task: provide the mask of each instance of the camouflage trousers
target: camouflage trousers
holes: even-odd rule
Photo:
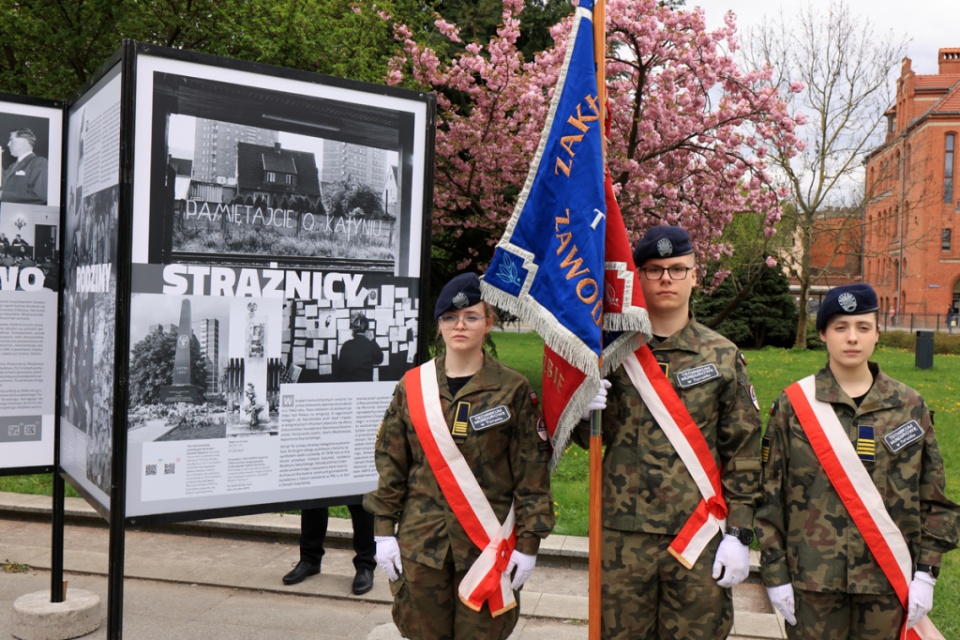
[[[788,640],[896,640],[905,619],[905,611],[895,594],[874,595],[870,594],[863,595],[840,593],[822,593],[795,589],[797,626],[786,625]]]
[[[661,639],[714,640],[726,638],[732,629],[733,611],[731,590],[719,587],[711,576],[712,566],[722,535],[715,536],[692,569],[686,569],[666,550],[674,537],[621,531],[603,528],[602,593],[602,635],[605,640],[652,640]]]
[[[503,640],[508,637],[516,625],[519,617],[519,592],[514,592],[518,606],[493,618],[486,603],[478,613],[474,611],[460,601],[457,589],[466,572],[456,570],[452,560],[449,555],[442,569],[434,569],[406,558],[402,559],[403,572],[398,580],[389,584],[394,598],[393,619],[403,637],[419,640]]]

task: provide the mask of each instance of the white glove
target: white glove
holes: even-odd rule
[[[607,398],[607,391],[612,385],[607,379],[601,379],[599,388],[596,395],[588,404],[582,416],[582,420],[590,420],[590,414],[595,410],[602,410],[606,408]]]
[[[388,578],[392,582],[398,580],[400,574],[402,574],[402,568],[401,557],[398,542],[395,536],[375,536],[376,548],[376,559],[378,564],[384,571]]]
[[[919,622],[933,608],[934,587],[937,580],[927,572],[917,571],[909,586],[908,605],[907,630],[911,628]]]
[[[536,561],[536,555],[530,555],[519,552],[515,549],[512,553],[506,571],[508,575],[516,568],[511,587],[514,591],[520,589],[532,574]]]
[[[749,575],[749,547],[743,544],[735,537],[731,535],[724,535],[717,551],[712,571],[712,577],[716,580],[718,585],[724,588],[729,588],[743,581]]]
[[[781,585],[767,588],[768,597],[770,602],[773,606],[785,619],[790,625],[796,625],[794,592],[791,582]]]

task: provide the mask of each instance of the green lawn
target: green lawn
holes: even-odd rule
[[[938,443],[945,461],[948,497],[960,503],[960,356],[936,355],[932,370],[920,370],[914,367],[914,352],[883,348],[875,353],[873,358],[886,373],[918,390],[924,397],[934,414]],[[771,405],[785,387],[798,379],[815,372],[826,363],[826,354],[822,351],[803,351],[766,348],[759,351],[746,352],[748,372],[755,387],[764,420]],[[552,485],[557,515],[556,533],[571,535],[586,535],[588,527],[588,453],[573,445],[565,453],[553,476]],[[945,555],[932,618],[946,638],[960,638],[960,551]],[[494,336],[499,360],[525,374],[539,393],[542,342],[536,334],[499,333]]]

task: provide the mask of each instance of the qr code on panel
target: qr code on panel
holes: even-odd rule
[[[146,465],[146,475],[149,476],[153,476],[157,475],[157,465],[155,464],[150,464]]]
[[[164,474],[167,475],[175,474],[175,470],[176,464],[174,463],[164,463]]]

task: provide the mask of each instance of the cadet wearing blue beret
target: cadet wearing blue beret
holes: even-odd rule
[[[507,638],[520,618],[517,596],[511,602],[504,591],[496,591],[500,597],[477,603],[475,586],[481,578],[500,586],[503,572],[510,576],[512,590],[519,590],[534,571],[540,541],[552,531],[555,519],[549,485],[549,444],[532,387],[524,376],[497,362],[484,351],[484,342],[494,323],[493,309],[480,297],[480,277],[470,272],[453,277],[440,291],[434,313],[445,350],[401,379],[380,428],[374,452],[379,479],[377,488],[364,497],[364,507],[374,514],[377,561],[392,584],[394,622],[404,638]],[[505,539],[502,550],[497,536],[483,543],[467,531],[476,517],[492,532],[505,522],[512,510],[515,528],[504,527]],[[488,560],[493,550],[510,557],[505,567]],[[469,491],[468,510],[449,496],[465,495]],[[430,437],[421,438],[426,433],[435,434],[433,449]]]
[[[761,574],[771,602],[787,621],[787,638],[893,638],[920,622],[933,606],[933,593],[943,554],[957,546],[960,535],[960,507],[946,497],[943,463],[935,437],[931,412],[918,392],[886,375],[870,360],[879,339],[877,295],[870,285],[858,283],[834,288],[825,295],[817,316],[817,328],[828,352],[827,366],[781,395],[773,408],[763,444],[763,502],[755,517],[761,549]],[[846,505],[872,499],[880,503],[872,518],[884,517],[893,527],[883,527],[883,545],[861,531]],[[888,550],[901,545],[909,554],[908,575],[888,577],[883,568],[898,565]],[[832,483],[837,476],[857,477],[863,482],[852,483],[858,499],[848,496]],[[830,452],[815,450],[811,433],[829,434]],[[910,581],[905,595],[891,587],[905,578]],[[798,411],[792,402],[798,398],[806,408]]]
[[[693,248],[690,236],[686,230],[680,227],[665,225],[660,225],[649,229],[635,247],[633,256],[635,265],[640,268],[647,260],[655,258],[669,258],[693,254]]]
[[[452,278],[441,290],[436,304],[434,316],[435,320],[448,311],[458,310],[481,303],[480,278],[474,273],[463,273]]]
[[[856,283],[836,287],[830,290],[825,296],[818,311],[816,325],[817,331],[825,331],[829,319],[838,314],[854,315],[878,311],[878,301],[875,291],[869,284],[861,283]]]
[[[733,607],[730,589],[749,575],[754,506],[759,497],[759,482],[761,422],[743,359],[734,343],[692,318],[690,302],[697,275],[693,244],[686,229],[661,224],[648,230],[637,244],[633,254],[654,337],[648,345],[662,372],[662,388],[673,388],[661,398],[674,399],[669,410],[675,420],[695,423],[719,475],[726,512],[723,525],[716,521],[701,530],[707,541],[701,551],[678,558],[672,546],[704,503],[699,486],[661,425],[663,417],[646,404],[623,364],[609,375],[609,388],[590,403],[603,408],[603,478],[601,635],[607,640],[674,638],[726,638],[732,629]],[[584,419],[572,435],[579,446],[590,447],[590,425]]]

